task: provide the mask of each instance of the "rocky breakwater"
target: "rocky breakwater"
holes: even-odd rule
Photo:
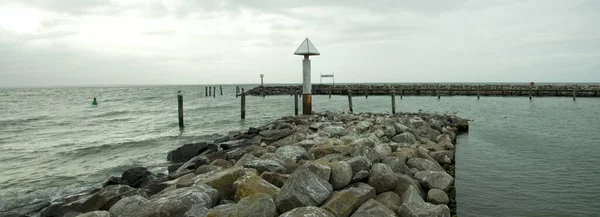
[[[172,163],[168,175],[152,174],[142,167],[129,169],[119,177],[111,177],[101,188],[55,201],[41,212],[41,216],[120,217],[189,217],[210,216],[287,217],[310,216],[334,217],[389,216],[450,216],[455,214],[452,193],[454,178],[448,171],[453,167],[456,134],[469,130],[467,120],[449,115],[403,114],[341,114],[330,112],[308,116],[284,117],[263,126],[229,134],[215,141],[184,145],[168,153],[167,159]]]

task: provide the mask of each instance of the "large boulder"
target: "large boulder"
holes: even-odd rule
[[[331,175],[329,181],[334,189],[339,189],[344,187],[348,185],[352,181],[353,173],[350,164],[344,161],[340,161],[336,162],[333,162],[328,165],[331,169]]]
[[[310,156],[304,148],[300,146],[288,145],[290,146],[285,146],[277,148],[275,154],[281,157],[286,158],[292,159],[295,163],[301,160],[309,160]]]
[[[395,193],[400,196],[404,194],[408,189],[411,186],[418,190],[418,191],[422,198],[426,197],[426,192],[423,190],[419,181],[414,179],[407,175],[401,174],[396,174],[397,180],[396,187],[394,190]]]
[[[102,189],[96,193],[92,195],[75,210],[76,211],[83,213],[98,210],[109,210],[116,202],[125,197],[144,194],[142,192],[133,188],[129,186],[123,185],[111,185]]]
[[[281,139],[288,136],[292,134],[292,130],[287,128],[283,129],[279,129],[267,130],[260,131],[259,135],[264,137],[263,141],[264,140],[266,140],[275,141]]]
[[[439,189],[433,188],[428,191],[427,198],[427,202],[429,202],[433,204],[448,204],[449,202],[449,198],[447,194],[443,191]]]
[[[282,187],[275,201],[280,212],[286,212],[298,207],[309,206],[317,206],[327,199],[331,195],[333,188],[329,183],[318,176],[311,171],[305,166],[301,166],[294,172]]]
[[[236,210],[228,216],[235,217],[274,217],[277,213],[277,209],[275,204],[271,196],[265,194],[259,193],[261,194],[255,194],[244,198],[239,201],[236,206]]]
[[[363,156],[357,156],[344,160],[348,163],[349,163],[352,169],[352,171],[354,174],[360,171],[366,170],[370,170],[372,166],[372,163],[367,157]]]
[[[282,147],[289,146],[302,141],[302,140],[306,139],[306,135],[303,133],[297,132],[292,134],[273,143],[271,144],[278,147]]]
[[[397,143],[401,143],[416,144],[417,142],[416,138],[412,133],[408,132],[404,132],[393,137],[391,140]]]
[[[440,171],[444,172],[445,171],[437,162],[430,160],[422,158],[412,158],[408,160],[406,164],[409,168],[415,168],[419,170],[420,171]]]
[[[324,180],[329,181],[331,176],[331,168],[328,166],[323,165],[321,164],[309,162],[306,165],[308,168],[310,170],[318,176]]]
[[[286,169],[282,164],[277,161],[273,159],[265,159],[257,158],[259,159],[254,159],[249,161],[244,164],[244,167],[257,169],[261,173],[266,171],[273,172],[282,173],[286,173]]]
[[[122,183],[130,186],[136,188],[144,187],[148,184],[151,179],[152,174],[147,168],[143,167],[136,167],[125,170],[122,174],[121,181],[121,183]]]
[[[205,217],[207,214],[208,216],[209,209],[205,207],[200,204],[194,204],[184,215],[184,217]]]
[[[223,200],[224,199],[232,200],[235,192],[233,190],[233,184],[237,179],[243,175],[245,171],[243,167],[238,166],[234,166],[224,170],[214,171],[196,176],[195,179],[195,185],[205,184],[217,190],[219,195],[219,199]]]
[[[82,214],[76,216],[78,217],[111,217],[110,213],[106,211],[91,211],[93,212],[89,212]]]
[[[198,156],[196,156],[190,159],[176,170],[175,173],[180,172],[186,170],[194,170],[203,165],[208,164],[211,162],[206,156],[200,155]]]
[[[390,156],[392,153],[392,149],[390,145],[382,143],[377,143],[373,148],[381,157],[382,158]]]
[[[128,217],[137,215],[149,202],[148,199],[138,195],[134,195],[136,196],[127,197],[120,200],[113,205],[109,210],[110,215],[113,217]]]
[[[372,166],[368,181],[368,184],[375,188],[377,193],[380,193],[392,190],[394,190],[396,186],[396,181],[397,179],[394,173],[390,167],[381,163],[377,163]]]
[[[332,137],[336,137],[337,138],[347,135],[349,132],[344,127],[336,125],[329,125],[324,127],[319,131],[326,133]]]
[[[367,146],[361,145],[359,146],[354,146],[354,148],[351,153],[351,156],[355,157],[358,156],[363,156],[367,158],[372,162],[374,163],[379,162],[381,161],[382,157],[375,149]]]
[[[424,201],[418,190],[413,186],[409,186],[409,187],[404,193],[401,198],[402,200],[402,204],[417,202],[424,202]]]
[[[376,195],[375,189],[372,187],[364,183],[356,183],[340,191],[335,192],[321,207],[326,210],[332,213],[338,217],[347,217],[351,215],[356,209],[368,200],[374,198]]]
[[[395,211],[398,209],[402,202],[400,196],[399,196],[395,193],[393,191],[389,191],[380,194],[375,197],[375,201],[376,200],[387,207],[391,210]]]
[[[369,200],[360,206],[351,216],[352,217],[371,217],[375,216],[380,217],[395,217],[397,216],[395,212],[391,210],[382,204],[373,199],[369,199]]]
[[[430,152],[429,155],[439,163],[441,164],[443,163],[447,164],[452,163],[452,162],[454,159],[454,151],[452,150],[445,150],[443,151],[438,151]]]
[[[358,133],[362,133],[367,131],[368,130],[372,127],[373,123],[369,121],[360,121],[355,124],[349,127],[348,130],[352,132]]]
[[[261,178],[270,183],[278,187],[280,189],[289,178],[290,175],[288,174],[283,174],[272,172],[263,172],[260,176]]]
[[[196,204],[199,204],[207,208],[211,208],[217,204],[218,200],[218,191],[207,185],[200,184],[192,187],[178,189],[153,197],[142,211],[140,212],[139,217],[175,217],[182,216]]]
[[[237,204],[233,203],[229,204],[224,204],[216,206],[210,209],[209,210],[207,215],[205,216],[208,217],[220,217],[229,216],[233,214],[237,209]]]
[[[167,160],[174,163],[184,163],[203,152],[209,149],[216,151],[217,147],[215,144],[203,142],[198,143],[186,144],[176,149],[169,152],[167,156]]]
[[[426,217],[424,216],[431,217],[450,217],[450,211],[447,205],[435,205],[430,203],[422,202],[416,202],[414,203],[407,203],[400,206],[398,210],[398,215],[404,217]]]
[[[313,206],[308,206],[306,207],[299,207],[287,212],[286,212],[279,216],[280,217],[335,217],[334,215],[327,211],[321,208]]]
[[[233,186],[236,190],[234,198],[237,202],[238,201],[246,197],[258,194],[266,194],[270,196],[275,200],[280,190],[278,187],[257,176],[253,174],[243,176],[236,181]]]
[[[411,172],[405,170],[405,159],[396,157],[395,156],[391,156],[389,157],[385,157],[382,161],[382,163],[390,167],[394,173],[406,174]]]
[[[308,152],[313,158],[314,159],[318,159],[331,154],[337,154],[346,155],[350,153],[353,149],[353,147],[344,144],[342,140],[338,139],[329,139],[321,141],[320,141],[310,148]]]
[[[415,174],[415,179],[417,179],[425,188],[430,189],[435,188],[440,189],[444,191],[447,191],[450,187],[454,180],[452,176],[445,172],[433,171],[420,171]]]

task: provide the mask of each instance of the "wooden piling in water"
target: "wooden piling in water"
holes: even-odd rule
[[[298,102],[299,94],[297,90],[294,95],[294,113],[297,117],[298,113]]]
[[[395,94],[395,90],[392,90],[391,92],[391,96],[392,110],[392,114],[395,114],[396,113],[396,109]]]
[[[573,89],[573,101],[576,101],[576,89]]]
[[[404,89],[401,89],[400,92],[400,99],[402,99],[404,94]]]
[[[331,88],[329,88],[328,95],[329,93],[329,98],[331,98],[331,91],[332,93]]]
[[[368,89],[365,90],[365,98],[368,98],[370,89],[371,88],[369,85]]]
[[[208,96],[212,96],[212,88],[210,85],[208,88]]]
[[[347,91],[349,106],[349,113],[353,113],[352,99],[352,95],[351,90],[349,90]]]
[[[208,96],[208,87],[205,86],[205,96]]]
[[[241,88],[241,119],[244,120],[245,118],[246,112],[245,107],[246,103],[245,96],[244,88]]]
[[[219,86],[220,90],[220,94],[222,97],[223,93],[222,85]]]
[[[213,98],[217,97],[216,96],[216,87],[217,86],[213,87]]]
[[[479,101],[480,97],[480,91],[481,90],[477,89],[477,98]]]
[[[179,126],[180,128],[184,128],[183,111],[183,97],[181,91],[178,91],[177,97],[178,101],[178,118]]]
[[[532,100],[532,89],[530,86],[529,91],[529,100]]]

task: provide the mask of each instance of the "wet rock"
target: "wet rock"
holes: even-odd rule
[[[395,130],[397,134],[401,134],[403,133],[410,132],[410,128],[400,123],[394,123]]]
[[[170,217],[183,216],[187,211],[191,209],[193,205],[198,204],[207,208],[210,208],[216,205],[218,200],[218,191],[206,185],[201,184],[191,187],[178,189],[159,196],[152,198],[146,206],[146,208],[141,211],[139,217]]]
[[[396,131],[394,125],[390,124],[383,124],[381,128],[381,130],[384,132],[384,136],[391,138],[395,136],[396,135]]]
[[[213,160],[210,164],[212,166],[218,166],[224,168],[228,168],[232,166],[232,164],[228,161],[224,159],[217,159]]]
[[[275,154],[281,157],[286,158],[292,159],[294,162],[298,162],[301,160],[309,160],[310,156],[304,148],[299,146],[290,145],[288,146],[279,147],[276,151]]]
[[[429,190],[427,196],[427,202],[429,202],[433,204],[448,204],[449,202],[449,198],[447,194],[443,191],[439,189],[433,188]]]
[[[420,117],[416,117],[414,118],[409,120],[411,125],[415,128],[418,128],[422,126],[424,122]]]
[[[367,131],[372,127],[373,123],[369,121],[358,121],[354,126],[349,129],[351,132],[360,133],[366,132]]]
[[[420,158],[412,158],[408,160],[406,164],[409,168],[415,168],[419,170],[420,171],[445,171],[437,162],[426,159]]]
[[[113,176],[109,177],[103,184],[102,187],[105,187],[111,185],[116,185],[121,184],[121,177]]]
[[[127,217],[136,216],[149,202],[147,199],[141,196],[137,195],[133,196],[124,198],[115,203],[109,210],[111,217]]]
[[[395,212],[391,210],[382,204],[373,199],[369,199],[369,200],[360,206],[351,216],[352,217],[370,217],[374,216],[381,217],[395,217],[397,216]]]
[[[366,157],[364,156],[357,156],[344,160],[348,163],[349,163],[352,169],[353,173],[354,174],[360,171],[365,170],[370,170],[372,165],[371,161]]]
[[[402,200],[402,204],[418,202],[424,202],[424,201],[418,190],[413,186],[409,186],[407,190],[403,193],[401,198]]]
[[[333,162],[327,165],[331,168],[331,173],[329,181],[331,184],[334,190],[342,188],[346,186],[351,182],[353,175],[352,169],[349,163],[348,163],[344,161],[340,161],[336,162]]]
[[[321,178],[326,181],[329,181],[331,176],[331,168],[328,166],[323,165],[321,164],[313,163],[309,163],[305,166],[315,174]]]
[[[177,179],[176,186],[176,188],[180,188],[189,187],[193,185],[194,183],[194,177],[197,175],[193,173],[189,173]]]
[[[203,142],[199,143],[186,144],[176,149],[169,152],[167,156],[167,160],[174,163],[184,163],[203,152],[209,149],[216,151],[217,148],[215,144]]]
[[[244,198],[240,200],[236,206],[236,210],[228,216],[237,217],[274,217],[277,213],[277,209],[275,204],[273,201],[272,197],[266,194],[256,194]]]
[[[83,213],[98,210],[109,210],[116,202],[125,197],[136,195],[140,195],[141,192],[129,186],[123,185],[112,185],[104,188],[98,192],[92,195],[76,209],[73,210],[75,211]]]
[[[368,182],[368,184],[375,188],[377,193],[380,193],[392,190],[394,190],[396,186],[396,182],[397,178],[391,168],[384,164],[381,163],[377,163],[372,166]]]
[[[89,212],[82,214],[78,215],[77,217],[111,217],[110,213],[106,211],[91,211],[93,212]]]
[[[390,156],[392,153],[392,149],[389,145],[382,143],[377,143],[373,148],[381,157],[382,158]]]
[[[266,194],[270,196],[275,200],[280,190],[278,187],[255,175],[246,175],[248,176],[243,176],[234,182],[234,188],[236,191],[234,198],[237,202],[246,197],[258,194]]]
[[[372,187],[364,183],[356,183],[340,191],[336,192],[320,207],[332,213],[338,217],[347,217],[351,215],[356,209],[368,200],[376,196],[375,189]]]
[[[308,206],[306,207],[299,207],[287,212],[286,212],[279,216],[280,217],[335,217],[334,215],[327,211],[321,208],[313,206]]]
[[[435,188],[440,189],[444,191],[447,191],[450,187],[454,180],[452,176],[445,172],[433,171],[420,171],[415,174],[415,179],[417,179],[425,188],[430,189]]]
[[[150,175],[151,176],[152,174],[147,168],[143,167],[134,167],[136,168],[131,168],[126,170],[122,173],[121,182],[123,184],[125,184],[135,188],[145,187],[149,182],[151,179]]]
[[[388,208],[395,211],[398,210],[398,209],[402,202],[401,198],[397,194],[392,191],[388,191],[380,194],[375,197],[375,201],[376,200],[387,207]]]
[[[207,165],[202,165],[196,169],[194,173],[198,175],[201,174],[207,173],[213,171],[219,170],[223,170],[224,168],[219,166]]]
[[[178,171],[171,173],[167,176],[168,181],[169,180],[173,180],[178,178],[187,174],[194,173],[194,171],[193,170],[185,169],[187,170]]]
[[[442,164],[448,164],[452,162],[454,158],[454,151],[450,150],[446,150],[444,151],[438,151],[430,152],[429,155],[439,163]]]
[[[430,203],[422,202],[418,202],[414,203],[409,203],[401,205],[398,211],[399,216],[408,217],[421,217],[425,216],[438,217],[450,217],[450,212],[449,208],[445,205],[434,205]]]
[[[401,143],[416,144],[417,142],[416,138],[415,137],[412,133],[408,132],[404,132],[406,133],[397,134],[399,135],[394,136],[391,140],[397,143]]]
[[[290,175],[288,174],[283,174],[272,172],[263,172],[260,177],[270,183],[278,187],[279,188],[283,187],[284,183],[288,180]]]
[[[239,139],[237,140],[233,140],[222,142],[218,144],[223,150],[227,150],[235,148],[238,148],[246,145],[243,142],[247,140],[243,139]]]
[[[278,162],[272,159],[253,159],[255,160],[251,160],[244,164],[244,167],[249,168],[253,168],[257,169],[261,173],[266,171],[273,172],[282,173],[286,173],[286,168],[284,167]]]
[[[312,172],[306,167],[302,166],[297,169],[290,177],[281,189],[275,201],[280,212],[286,212],[298,207],[307,206],[315,206],[320,204],[329,197],[332,192],[333,188],[328,182],[322,179]]]
[[[224,170],[215,171],[196,176],[195,179],[195,185],[205,184],[217,190],[219,195],[219,199],[229,199],[229,200],[233,199],[234,194],[233,189],[233,183],[240,177],[245,174],[244,167],[235,166]]]
[[[209,210],[209,209],[204,206],[203,206],[200,204],[194,204],[186,213],[185,211],[184,217],[204,217],[208,214]]]
[[[376,143],[377,142],[373,140],[375,139],[369,138],[358,138],[358,135],[356,135],[357,139],[351,140],[350,141],[348,145],[353,146],[362,146],[373,147]],[[344,141],[345,136],[344,138],[343,136],[342,141]]]

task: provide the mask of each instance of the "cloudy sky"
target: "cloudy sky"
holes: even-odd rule
[[[0,5],[0,86],[110,85],[121,84],[204,84],[259,83],[259,74],[265,74],[265,83],[301,83],[302,57],[292,55],[304,38],[309,37],[322,56],[312,57],[312,81],[318,82],[320,73],[327,74],[334,73],[338,82],[600,82],[600,0],[397,0],[383,1],[347,0],[326,1],[320,0],[245,0],[241,1],[225,0],[1,0]]]

